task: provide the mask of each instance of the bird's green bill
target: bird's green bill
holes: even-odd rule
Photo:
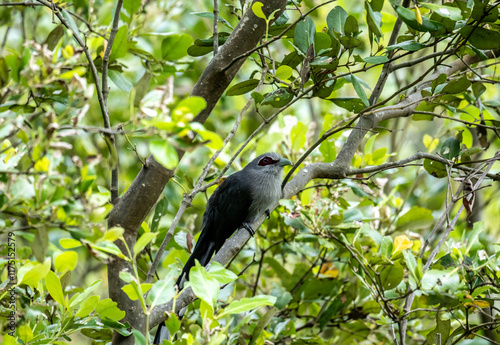
[[[282,157],[278,163],[278,166],[280,166],[293,165],[290,160],[283,158]]]

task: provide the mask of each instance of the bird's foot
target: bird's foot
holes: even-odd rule
[[[265,212],[265,213],[267,217],[267,219],[270,219],[270,211],[268,208]]]
[[[255,231],[253,229],[248,223],[244,222],[243,221],[242,226],[251,234],[249,235],[253,236],[255,235]]]

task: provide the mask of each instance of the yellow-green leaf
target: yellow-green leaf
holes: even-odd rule
[[[154,233],[148,232],[150,233],[145,233],[139,238],[134,246],[134,256],[136,256],[158,235],[158,233]]]
[[[55,265],[56,271],[62,273],[66,271],[71,271],[75,269],[77,264],[78,259],[78,255],[77,252],[73,251],[66,251],[57,256],[55,260]]]
[[[120,238],[123,234],[124,233],[124,229],[120,227],[113,227],[110,229],[108,229],[104,236],[104,239],[108,241],[113,242]]]
[[[99,296],[95,295],[93,295],[84,301],[78,310],[76,314],[77,317],[85,317],[89,315],[92,312],[99,301]]]
[[[61,283],[59,278],[54,272],[50,271],[49,270],[45,278],[46,287],[53,299],[58,302],[61,306],[65,307],[65,301]]]
[[[259,2],[255,2],[252,6],[252,10],[255,15],[256,16],[265,20],[267,20],[267,19],[266,15],[262,12],[263,3]]]
[[[70,45],[68,45],[62,49],[62,54],[65,59],[68,59],[73,56],[74,52],[74,50],[72,46]]]
[[[60,239],[59,242],[62,248],[67,249],[75,248],[81,246],[82,244],[81,242],[74,239],[69,238],[67,239]]]
[[[125,316],[125,312],[124,312],[117,308],[117,303],[108,298],[107,299],[101,300],[97,305],[95,309],[97,314],[98,312],[101,317],[101,318],[106,317],[112,320],[116,321],[120,320]]]
[[[292,75],[293,74],[293,70],[290,66],[286,65],[282,65],[277,68],[275,76],[281,80],[287,81]]]
[[[45,156],[39,160],[35,163],[34,167],[37,172],[46,172],[49,170],[50,164],[50,160]]]
[[[50,258],[47,258],[43,264],[41,263],[34,265],[26,272],[21,275],[21,269],[18,273],[18,278],[21,279],[20,285],[25,284],[34,287],[38,284],[38,282],[46,276],[50,269]]]
[[[439,143],[439,139],[431,137],[430,135],[426,134],[425,134],[423,138],[423,142],[428,151],[429,152],[433,152],[436,148]]]

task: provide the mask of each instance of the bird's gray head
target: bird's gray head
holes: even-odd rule
[[[277,174],[275,175],[281,174],[284,166],[289,165],[293,165],[288,159],[282,158],[279,154],[272,152],[266,153],[257,157],[248,164],[243,170],[249,170],[258,171],[264,173]]]

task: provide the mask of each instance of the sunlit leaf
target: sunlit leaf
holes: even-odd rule
[[[413,244],[413,242],[405,235],[399,235],[395,237],[394,242],[394,249],[393,253],[396,253],[403,250],[412,248]]]

